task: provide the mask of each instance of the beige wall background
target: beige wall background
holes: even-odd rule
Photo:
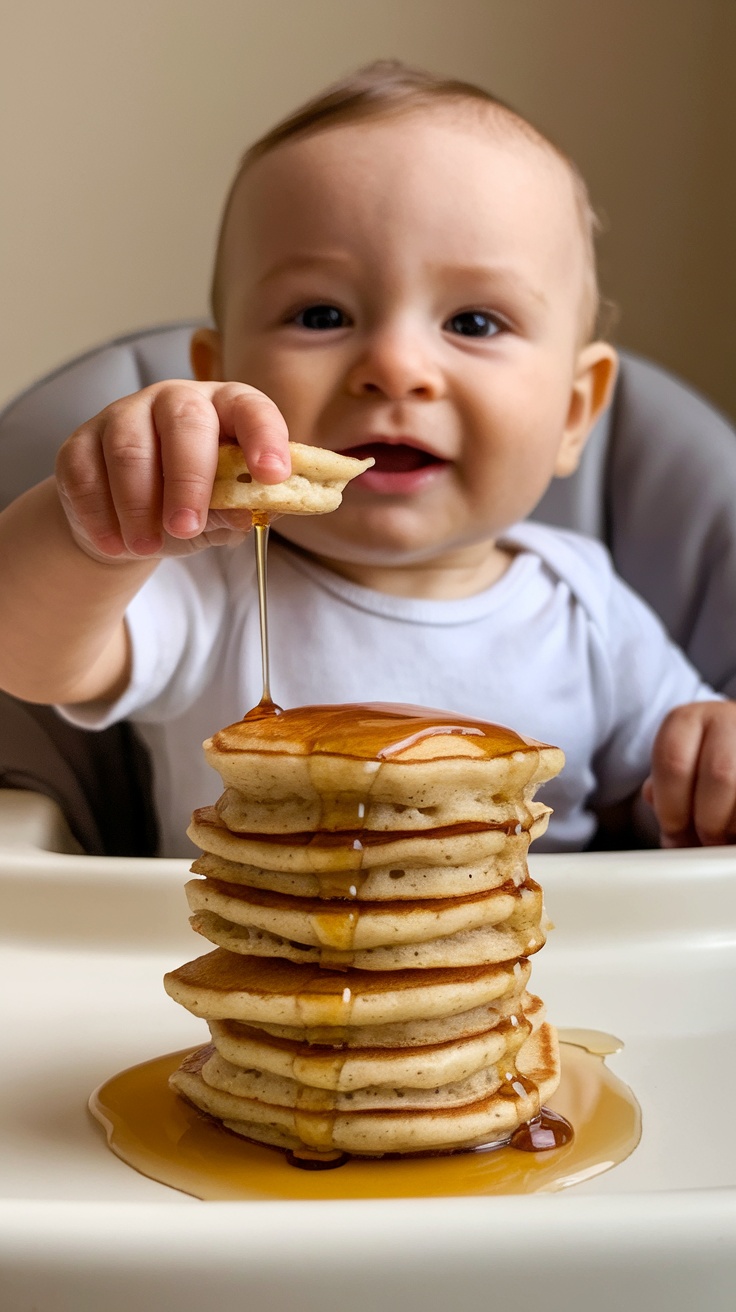
[[[52,367],[107,338],[147,325],[206,314],[209,267],[222,197],[243,147],[281,115],[336,76],[371,58],[394,56],[476,81],[512,102],[578,160],[607,228],[599,249],[604,291],[621,309],[615,340],[666,365],[736,415],[736,276],[731,251],[736,223],[736,77],[736,5],[733,0],[359,0],[127,0],[124,5],[103,0],[28,0],[0,16],[0,199],[3,342],[0,354],[0,402]]]

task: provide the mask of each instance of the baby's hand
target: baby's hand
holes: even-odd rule
[[[137,560],[182,554],[211,545],[235,544],[252,525],[249,511],[209,511],[220,438],[235,438],[243,449],[249,468],[262,483],[278,483],[290,474],[287,426],[275,403],[254,388],[240,383],[170,381],[154,384],[105,408],[100,414],[76,430],[59,451],[56,467],[58,493],[75,539],[86,553],[104,562]]]
[[[736,842],[736,701],[694,703],[677,708],[668,715],[657,734],[652,755],[652,772],[643,789],[644,798],[654,809],[660,827],[662,847],[671,847],[728,844]]]

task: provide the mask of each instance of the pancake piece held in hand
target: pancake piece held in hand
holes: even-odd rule
[[[252,478],[241,446],[231,443],[220,446],[216,477],[210,502],[211,509],[245,509],[272,514],[319,514],[333,511],[340,505],[345,485],[374,464],[373,458],[360,460],[321,448],[295,443],[289,443],[292,471],[288,478],[276,484],[262,484]]]
[[[203,850],[187,888],[194,928],[217,948],[166,976],[168,994],[209,1024],[212,1043],[183,1063],[171,1085],[193,1105],[243,1136],[298,1153],[367,1155],[445,1151],[504,1142],[538,1113],[560,1080],[557,1040],[540,1001],[528,992],[530,957],[544,945],[546,926],[541,890],[528,876],[526,856],[530,840],[545,828],[549,810],[534,799],[537,788],[561,769],[563,753],[501,727],[425,708],[374,704],[309,707],[265,714],[262,708],[209,738],[204,751],[226,786],[216,805],[196,812],[189,834]]]

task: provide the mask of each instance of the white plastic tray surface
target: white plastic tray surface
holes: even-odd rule
[[[144,1178],[113,1156],[85,1109],[90,1091],[122,1068],[204,1040],[204,1026],[164,995],[162,974],[202,951],[189,929],[184,892],[188,862],[82,857],[56,850],[65,842],[52,804],[31,795],[0,793],[0,908],[3,1059],[0,1077],[0,1306],[4,1312],[118,1312],[131,1309],[301,1312],[399,1310],[474,1312],[496,1307],[549,1312],[634,1310],[732,1312],[736,1304],[736,1142],[733,1101],[736,1084],[736,853],[728,849],[531,857],[532,874],[542,883],[555,930],[533,965],[532,983],[559,1027],[593,1028],[617,1035],[626,1045],[608,1064],[635,1092],[644,1113],[642,1141],[631,1157],[611,1171],[561,1194],[528,1197],[322,1202],[203,1203]]]

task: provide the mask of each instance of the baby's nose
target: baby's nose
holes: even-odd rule
[[[434,399],[442,394],[444,387],[442,370],[436,354],[418,334],[387,330],[374,332],[366,341],[359,357],[350,370],[349,389],[353,395],[378,394],[392,400],[399,400],[410,396],[421,399]]]

